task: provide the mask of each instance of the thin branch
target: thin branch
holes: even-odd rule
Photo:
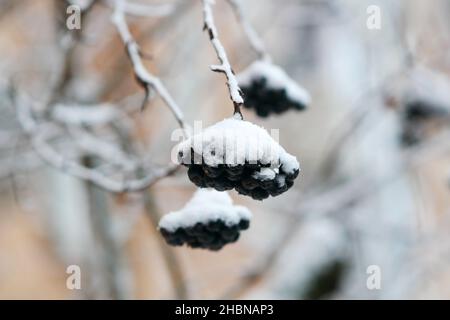
[[[124,276],[129,272],[126,261],[126,256],[120,246],[117,235],[114,229],[114,215],[110,214],[107,194],[105,191],[98,188],[92,182],[86,181],[85,183],[87,190],[90,220],[96,239],[100,246],[95,248],[98,261],[100,262],[101,270],[99,277],[103,280],[104,290],[103,294],[105,294],[107,299],[130,299],[130,292],[129,283]],[[90,163],[90,157],[85,157],[86,166],[89,167]]]
[[[233,11],[238,21],[242,27],[245,34],[248,40],[250,45],[257,55],[260,60],[271,61],[271,58],[269,54],[266,50],[264,43],[261,38],[253,27],[244,13],[241,4],[240,0],[227,0]]]
[[[133,3],[127,3],[124,4],[123,10],[125,14],[141,17],[157,17],[171,15],[175,11],[176,3],[153,4]],[[110,6],[115,6],[115,0],[104,0],[104,4],[105,3]]]
[[[210,66],[212,71],[224,73],[227,79],[227,84],[229,91],[231,100],[233,101],[234,107],[234,114],[240,116],[241,120],[243,117],[241,111],[241,107],[244,102],[243,96],[234,73],[230,64],[225,50],[218,37],[217,29],[215,25],[211,6],[214,4],[212,0],[202,0],[203,6],[204,28],[208,32],[211,43],[221,64],[219,65],[214,65]]]
[[[176,295],[175,299],[189,299],[188,292],[182,269],[173,248],[166,244],[162,237],[158,236],[157,240],[166,264]],[[149,191],[144,193],[144,201],[145,213],[155,228],[158,226],[159,221],[161,217],[159,213],[158,207],[151,192]]]
[[[61,130],[55,125],[51,123],[38,124],[34,118],[26,101],[15,101],[17,110],[17,114],[19,122],[30,140],[33,148],[41,159],[47,164],[53,167],[83,180],[86,180],[108,191],[117,193],[122,192],[140,191],[147,188],[159,180],[172,174],[178,169],[177,165],[172,165],[143,174],[143,178],[127,179],[115,179],[106,175],[98,170],[93,168],[89,168],[78,162],[67,159],[49,143],[50,139],[60,136]]]
[[[59,35],[58,37],[58,45],[62,59],[60,68],[56,71],[57,76],[54,83],[51,86],[49,101],[44,106],[51,108],[64,94],[72,79],[74,78],[76,55],[75,55],[78,45],[82,39],[82,29],[77,29],[73,31],[67,29],[65,18],[67,6],[74,4],[80,6],[81,21],[85,21],[97,2],[97,0],[93,0],[87,1],[83,6],[70,0],[60,1],[59,0],[55,2],[57,13],[57,26]]]
[[[143,104],[143,108],[147,102],[151,89],[155,90],[170,109],[179,125],[183,130],[186,136],[188,136],[187,128],[181,110],[168,91],[160,79],[151,74],[143,64],[140,50],[127,25],[124,14],[124,9],[126,4],[124,0],[116,0],[115,10],[113,15],[112,20],[115,25],[126,48],[128,55],[133,67],[134,73],[139,83],[146,90],[146,95]]]

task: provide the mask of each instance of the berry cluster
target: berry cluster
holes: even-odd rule
[[[227,192],[219,192],[209,189],[199,189],[188,203],[181,210],[169,213],[163,217],[159,223],[159,229],[164,238],[169,245],[178,246],[185,244],[192,248],[200,248],[212,250],[219,250],[225,245],[237,241],[240,235],[240,231],[248,229],[250,224],[251,214],[247,208],[240,206],[233,205],[232,201]]]
[[[181,143],[178,147],[178,162],[188,167],[188,177],[195,185],[201,188],[212,188],[218,191],[235,190],[241,194],[251,197],[256,200],[262,200],[272,196],[278,196],[292,187],[294,179],[299,175],[299,165],[295,157],[289,154],[262,128],[249,122],[238,119],[226,119],[206,129]]]
[[[410,146],[415,145],[439,131],[442,127],[447,125],[450,114],[450,83],[446,75],[440,73],[420,65],[417,65],[406,74],[400,76],[393,82],[389,83],[385,93],[385,100],[387,106],[397,109],[400,115],[401,133],[400,140],[403,146]]]
[[[415,101],[410,101],[405,105],[404,116],[406,120],[413,121],[424,121],[432,118],[436,118],[447,115],[449,113],[446,109],[438,107],[424,101],[418,100],[413,100]]]
[[[245,100],[245,107],[254,109],[258,116],[263,117],[268,117],[271,113],[280,114],[290,109],[299,110],[305,109],[310,102],[310,97],[306,90],[298,85],[279,67],[264,61],[256,61],[245,70],[238,75],[238,80],[240,87],[244,94]]]
[[[412,100],[412,99],[406,103],[405,102],[402,118],[401,143],[405,146],[412,146],[418,144],[425,138],[428,124],[431,127],[442,119],[443,120],[448,116],[449,112],[447,109],[440,106],[433,105],[432,102],[429,102],[421,100]]]
[[[248,229],[251,221],[242,218],[237,224],[228,224],[222,220],[216,220],[205,223],[201,222],[197,222],[194,226],[186,227],[179,227],[175,230],[171,231],[160,227],[160,231],[168,244],[175,246],[179,246],[186,244],[192,248],[202,248],[216,251],[221,249],[225,245],[237,241],[240,235],[240,231]]]
[[[277,196],[283,193],[293,186],[293,181],[298,175],[299,169],[289,172],[285,172],[282,165],[276,171],[259,162],[255,164],[246,163],[242,165],[229,166],[229,165],[220,164],[216,167],[210,166],[203,162],[202,164],[184,164],[188,168],[188,177],[195,185],[201,188],[212,188],[219,191],[231,190],[234,189],[240,194],[249,196],[256,200],[262,200],[272,196]]]
[[[261,117],[268,117],[271,113],[280,114],[290,109],[299,110],[303,110],[307,106],[300,101],[291,100],[288,95],[285,88],[274,88],[268,85],[268,80],[264,77],[260,77],[258,78],[254,78],[249,85],[242,85],[241,89],[244,94],[245,100],[244,107],[255,110],[256,114]]]

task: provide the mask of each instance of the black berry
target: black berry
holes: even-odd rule
[[[181,246],[184,244],[192,248],[201,248],[215,251],[221,249],[224,245],[235,242],[237,241],[240,235],[240,231],[248,229],[250,224],[250,221],[246,219],[242,219],[236,224],[228,224],[219,219],[217,220],[206,222],[198,222],[194,225],[189,227],[178,227],[174,232],[161,227],[159,230],[166,241],[169,245],[177,246]]]
[[[233,166],[220,164],[216,167],[209,166],[205,163],[201,164],[190,163],[183,163],[188,169],[188,177],[198,188],[212,188],[218,191],[223,191],[235,189],[240,194],[251,197],[256,200],[263,200],[271,196],[277,196],[285,192],[292,187],[294,181],[299,174],[299,170],[295,170],[288,172],[284,171],[283,165],[280,166],[278,172],[274,173],[274,177],[271,179],[257,177],[261,169],[267,168],[267,164],[262,164],[258,162],[254,164],[245,163],[247,164]]]

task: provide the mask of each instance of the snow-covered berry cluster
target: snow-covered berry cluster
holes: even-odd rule
[[[272,196],[278,196],[291,188],[300,170],[299,165],[295,157],[289,154],[270,136],[266,130],[254,124],[240,119],[231,118],[224,120],[209,127],[178,145],[178,161],[189,168],[188,173],[189,179],[197,186],[201,188],[211,188],[222,191],[235,189],[239,193],[251,197],[256,200],[262,200]]]
[[[411,146],[420,143],[426,135],[426,124],[449,115],[450,109],[444,109],[444,108],[435,106],[428,101],[414,100],[416,101],[410,101],[404,105],[404,109],[402,117],[402,122],[401,141],[404,146]]]
[[[280,114],[290,109],[299,110],[303,110],[310,104],[311,98],[307,91],[292,80],[280,67],[268,62],[259,60],[254,62],[246,69],[237,76],[240,87],[244,94],[245,102],[243,106],[254,109],[258,116],[263,117],[268,117],[271,113]]]
[[[399,92],[397,99],[401,116],[401,141],[403,145],[408,146],[414,145],[420,142],[426,137],[437,129],[442,124],[448,123],[450,112],[450,83],[447,77],[434,71],[420,66],[418,66],[411,71],[403,81],[400,81],[397,88]]]
[[[251,214],[247,208],[233,205],[232,200],[226,192],[218,192],[213,190],[199,189],[188,203],[181,210],[169,213],[162,218],[159,224],[159,229],[168,244],[175,246],[180,246],[184,244],[192,248],[200,248],[212,250],[219,250],[225,245],[237,241],[240,235],[240,231],[247,229],[250,224]]]

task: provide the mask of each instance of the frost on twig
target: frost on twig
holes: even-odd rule
[[[192,248],[201,248],[213,250],[219,250],[226,244],[237,241],[240,235],[240,230],[244,230],[249,227],[250,221],[252,215],[248,209],[242,206],[233,205],[232,200],[226,192],[219,192],[212,190],[199,189],[192,198],[181,210],[169,213],[160,220],[159,229],[166,240],[168,244],[177,246],[185,243]]]
[[[225,50],[218,37],[217,29],[215,25],[211,6],[213,5],[213,0],[202,0],[203,6],[204,28],[208,33],[211,43],[221,64],[219,65],[213,65],[210,67],[212,71],[224,73],[227,79],[227,84],[229,91],[231,100],[233,101],[234,107],[234,114],[238,116],[242,119],[241,107],[244,102],[243,96],[234,73],[230,64]]]
[[[123,116],[123,114],[114,106],[108,103],[92,105],[82,105],[56,104],[52,109],[51,117],[57,121],[68,125],[87,126],[100,126],[111,122]]]
[[[143,63],[140,50],[138,45],[130,32],[130,31],[126,22],[124,12],[126,4],[125,0],[116,0],[114,13],[112,19],[126,48],[128,55],[133,67],[134,73],[138,82],[145,90],[145,96],[142,107],[144,108],[148,100],[150,92],[152,89],[156,91],[169,108],[186,135],[187,135],[186,125],[185,124],[183,115],[179,107],[159,78],[150,73]]]
[[[265,47],[263,42],[245,15],[241,6],[240,0],[227,0],[242,28],[252,49],[256,52],[258,59],[237,76],[239,86],[240,86],[245,97],[244,107],[253,108],[258,115],[262,117],[266,117],[272,113],[280,114],[289,109],[304,110],[310,103],[311,99],[308,92],[296,83],[285,73],[283,69],[273,63],[271,58]]]
[[[139,191],[147,188],[160,179],[174,173],[178,166],[173,165],[163,168],[149,170],[138,160],[123,152],[115,145],[102,140],[78,127],[69,127],[70,138],[61,140],[66,134],[67,128],[62,127],[55,122],[47,121],[38,121],[32,111],[31,107],[32,101],[22,96],[16,96],[15,101],[18,119],[20,124],[27,135],[36,154],[47,164],[57,169],[76,177],[90,182],[106,190],[113,192]],[[82,157],[89,154],[102,161],[97,167],[88,166],[81,162]]]
[[[235,14],[237,19],[242,27],[251,47],[258,55],[258,59],[270,62],[271,58],[269,54],[266,50],[264,44],[262,40],[249,21],[245,15],[241,6],[240,0],[227,0],[232,9]]]
[[[125,2],[123,9],[124,13],[129,15],[147,17],[151,17],[166,16],[172,14],[175,8],[176,4],[174,3],[149,4],[132,2],[134,3]],[[109,5],[114,6],[116,1],[117,0],[105,0]]]

